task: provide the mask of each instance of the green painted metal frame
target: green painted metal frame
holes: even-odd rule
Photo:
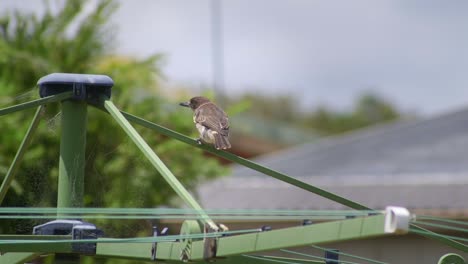
[[[39,123],[40,119],[39,118],[43,108],[41,104],[37,109],[29,127],[28,128],[26,133],[22,141],[12,162],[3,180],[2,184],[0,188],[0,204],[2,203],[5,196],[16,174],[18,168],[23,158],[26,149],[29,145],[32,139],[34,133]]]
[[[0,255],[0,263],[9,264],[20,263],[24,263],[32,260],[41,255],[41,253],[37,252],[32,253],[26,252],[27,253],[19,252],[13,252],[9,253],[6,253],[2,255]]]
[[[62,130],[60,146],[59,176],[58,185],[57,208],[82,207],[83,203],[84,183],[85,159],[87,116],[87,102],[67,100],[62,102],[61,108],[62,114],[62,119],[61,124]]]
[[[281,173],[255,163],[249,160],[240,157],[228,152],[217,150],[208,145],[204,145],[198,144],[196,140],[174,131],[123,111],[120,112],[131,122],[153,130],[165,135],[206,151],[228,160],[242,165],[270,176],[321,196],[349,207],[358,210],[372,210],[371,208],[319,188],[293,178]],[[468,247],[454,240],[444,237],[421,234],[426,237],[433,239],[464,252],[468,252]],[[422,231],[428,231],[414,224],[411,224],[411,228]]]
[[[48,104],[49,103],[62,101],[70,98],[73,96],[73,92],[66,92],[58,94],[42,98],[28,102],[1,109],[0,110],[0,116],[1,116],[19,111],[24,110],[42,105]]]
[[[0,110],[0,116],[35,107],[37,107],[35,114],[31,123],[20,145],[13,161],[9,168],[0,188],[0,204],[1,204],[15,176],[15,174],[24,155],[25,150],[29,144],[36,129],[40,120],[39,116],[41,112],[44,105],[49,103],[62,101],[70,98],[73,96],[73,92],[66,92],[59,94],[50,96],[24,103],[1,109]]]
[[[319,223],[313,225],[293,227],[269,231],[224,237],[218,238],[218,244],[217,257],[227,257],[263,251],[267,251],[290,247],[306,246],[312,244],[319,244],[356,239],[361,239],[382,236],[394,235],[384,231],[385,219],[385,215],[374,215],[376,216],[363,217],[338,221]],[[122,243],[116,244],[104,243],[100,243],[98,238],[96,257],[118,257],[139,260],[150,260],[152,245],[151,243]],[[181,242],[161,242],[157,244],[157,251],[156,258],[160,260],[171,260],[175,261],[180,260],[180,255],[182,244]],[[192,250],[191,261],[198,261],[203,259],[204,245],[204,240],[192,241]]]
[[[88,105],[86,101],[72,100],[63,100],[61,104],[62,119],[61,126],[62,127],[60,145],[59,174],[57,200],[57,208],[83,207],[84,186],[86,138],[87,132],[87,109]],[[68,253],[71,248],[71,244],[65,246],[61,245],[53,245],[56,247],[55,264],[62,264],[75,263],[79,262],[79,256],[75,255],[72,256],[59,253]],[[57,219],[64,215],[58,210]],[[57,251],[58,249],[65,252]]]
[[[218,244],[217,257],[228,257],[232,256],[231,260],[239,258],[241,254],[305,245],[389,235],[384,231],[385,215],[376,215],[367,217],[288,228],[278,230],[217,238]],[[194,140],[179,133],[127,113],[119,111],[115,105],[105,97],[101,109],[105,109],[113,117],[182,199],[193,208],[201,211],[202,220],[214,230],[218,229],[208,215],[203,212],[201,207],[129,123],[130,121],[209,152],[278,179],[352,208],[362,210],[370,210],[367,207],[260,165],[227,152],[216,150],[208,145],[200,145]],[[78,195],[76,201],[64,196],[69,196],[70,192],[82,192],[82,188],[71,187],[71,182],[82,181],[82,166],[69,167],[77,158],[75,154],[84,155],[85,138],[76,139],[86,133],[86,112],[87,104],[83,102],[64,101],[72,97],[72,91],[36,100],[7,108],[0,109],[0,116],[22,110],[52,102],[63,101],[64,121],[70,119],[70,123],[62,124],[65,137],[61,142],[61,173],[69,182],[65,181],[61,191],[59,182],[59,207],[67,207],[80,206],[82,195]],[[97,239],[97,257],[111,257],[150,260],[152,243],[100,243]],[[9,260],[18,263],[24,259],[34,257],[36,253],[21,253],[25,250],[37,252],[71,253],[71,243],[50,243],[44,244],[32,243],[30,244],[6,244],[0,246],[0,251],[18,252],[0,256],[0,261]],[[180,261],[181,242],[158,242],[157,259],[167,260],[176,262]],[[203,239],[192,242],[191,260],[201,261],[203,257],[204,245]],[[440,239],[438,240],[467,252],[465,245],[460,246]],[[30,132],[28,131],[18,153],[27,145]],[[12,167],[22,159],[20,157],[12,163]],[[29,130],[35,131],[32,123]],[[85,165],[82,159],[81,166]]]
[[[203,210],[201,206],[196,201],[192,196],[177,179],[162,161],[149,146],[146,142],[133,127],[110,100],[104,100],[104,107],[127,134],[148,159],[151,163],[159,172],[168,183],[174,190],[184,201],[187,204],[192,208],[200,212],[203,224],[208,224],[212,230],[219,230],[216,225]]]
[[[454,240],[437,234],[429,230],[419,226],[411,222],[410,227],[410,232],[412,232],[437,241],[459,250],[463,252],[468,252],[468,246],[464,244]]]
[[[225,159],[252,169],[290,184],[313,193],[357,210],[372,210],[371,208],[332,193],[294,178],[261,165],[228,152],[219,150],[205,144],[200,144],[195,140],[182,134],[144,119],[131,114],[124,111],[120,111],[121,115],[129,121],[147,128],[162,134],[190,145],[204,150]],[[95,106],[100,109],[109,112],[106,106]],[[115,111],[119,111],[116,107]]]
[[[279,263],[284,263],[305,264],[325,264],[325,261],[309,260],[303,259],[291,258],[272,256],[259,256],[251,255],[247,256],[243,255],[242,256],[236,257],[232,257],[228,258],[233,262],[231,263],[255,264],[259,264],[266,263],[264,264]]]
[[[17,243],[5,244],[1,243],[0,246],[0,252],[17,253],[43,252],[62,253],[72,253],[72,243]],[[0,235],[0,240],[29,240],[27,241],[35,240],[39,240],[43,241],[48,240],[64,240],[71,239],[71,236],[63,235]],[[0,255],[0,261],[2,258]],[[53,248],[53,250],[50,249]]]
[[[186,143],[192,146],[197,147],[230,161],[237,163],[272,177],[321,196],[349,207],[358,210],[373,210],[365,206],[329,192],[296,179],[258,164],[249,160],[242,158],[229,152],[217,150],[209,145],[198,144],[196,140],[174,131],[123,111],[121,114],[131,122],[153,130],[162,134]]]

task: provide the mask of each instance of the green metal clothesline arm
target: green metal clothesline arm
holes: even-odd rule
[[[313,225],[293,227],[263,232],[259,232],[218,238],[217,257],[229,257],[263,251],[275,250],[277,249],[325,243],[392,235],[384,230],[385,220],[385,215],[377,215],[373,216],[322,223],[318,223]],[[141,244],[133,243],[123,243],[119,244],[103,243],[98,243],[97,247],[96,256],[103,257],[113,257],[130,258],[142,260],[149,260],[152,246],[150,242]],[[183,245],[181,242],[157,242],[156,259],[163,260],[180,260],[180,255]],[[192,241],[191,248],[191,261],[203,260],[204,244],[204,240]]]
[[[410,232],[413,233],[421,235],[435,240],[452,247],[459,250],[463,252],[468,252],[468,246],[464,244],[434,232],[419,226],[411,222],[410,227]]]
[[[54,102],[57,102],[65,100],[70,98],[73,96],[73,92],[70,91],[42,98],[28,102],[12,106],[6,108],[0,109],[0,116],[1,116],[23,110]]]
[[[26,241],[20,244],[12,242],[5,244],[0,244],[0,252],[4,252],[15,253],[22,252],[24,253],[31,252],[62,253],[72,253],[72,243],[65,242],[63,243],[36,243],[35,244],[36,240],[47,241],[47,240],[54,241],[58,241],[62,240],[71,239],[71,235],[0,235],[1,240],[15,241],[24,240]],[[8,263],[3,261],[2,257],[0,254],[0,263]]]
[[[201,222],[204,224],[208,224],[212,230],[219,230],[216,225],[203,210],[201,206],[196,201],[192,196],[177,179],[162,161],[148,145],[144,139],[138,133],[110,100],[104,100],[104,107],[115,120],[133,141],[142,152],[168,183],[183,200],[187,204],[198,212],[201,217]]]
[[[0,263],[10,264],[17,263],[25,263],[34,259],[41,255],[41,253],[40,252],[36,252],[32,253],[28,252],[24,253],[25,252],[13,252],[11,253],[6,253],[2,255],[0,255]]]
[[[271,264],[275,263],[286,264],[326,264],[325,261],[305,259],[290,258],[274,256],[268,256],[246,255],[240,255],[242,256],[234,257],[230,257],[231,260],[232,258],[232,263],[256,264]]]
[[[41,104],[37,109],[29,127],[25,135],[9,168],[6,174],[0,187],[0,204],[2,203],[5,196],[14,178],[19,165],[23,158],[26,149],[30,143],[32,139],[34,133],[38,125],[40,120],[40,115],[43,107]]]
[[[208,145],[200,145],[194,140],[186,136],[140,118],[124,112],[120,112],[111,101],[105,100],[103,105],[147,157],[150,161],[160,172],[182,198],[195,209],[202,210],[200,206],[156,155],[141,137],[127,121],[131,121],[173,138],[177,139],[193,146],[198,147],[214,154],[245,166],[286,182],[324,197],[355,209],[370,210],[367,207],[293,178],[227,152],[216,150]],[[242,249],[236,250],[236,254],[243,254],[243,252],[250,252],[251,246],[246,242],[255,243],[254,251],[263,250],[268,250],[257,243],[263,239],[259,235],[268,234],[271,232],[262,232],[262,233],[220,238],[218,256],[227,256],[226,250],[221,250],[223,244],[229,243],[230,239],[234,239],[235,243],[241,245]],[[66,100],[72,96],[71,91],[3,109],[0,109],[0,115],[14,112],[56,101]],[[436,237],[439,241],[468,253],[467,247],[464,245],[449,239]],[[170,250],[172,254],[176,254],[172,249],[178,242],[165,242],[160,244],[160,255],[167,251],[162,250],[169,243],[173,243]],[[214,225],[214,224],[205,213],[200,213],[207,224]],[[193,247],[198,248],[203,247],[202,242],[195,241]],[[275,238],[267,235],[265,241],[269,246],[271,240]],[[281,239],[288,241],[287,237],[286,232],[281,234]],[[291,239],[300,237],[300,233],[296,233]],[[354,229],[362,231],[362,228],[355,226],[350,229]],[[46,252],[36,247],[36,252]],[[232,245],[226,247],[227,250],[232,250]],[[62,252],[68,252],[68,248],[64,248]],[[342,231],[342,227],[333,227]],[[252,235],[256,235],[246,240],[243,240]],[[290,242],[286,247],[293,246]],[[434,238],[434,236],[424,235],[428,237]],[[369,222],[365,225],[372,225]],[[115,253],[119,256],[119,252]]]
[[[285,248],[328,243],[400,234],[401,232],[396,229],[392,230],[387,229],[390,225],[400,226],[400,223],[407,222],[404,217],[396,216],[391,213],[376,215],[323,223],[318,223],[313,225],[292,227],[269,231],[254,231],[250,233],[239,235],[218,237],[216,257],[221,257],[220,262],[234,263],[242,256],[256,252],[267,251]],[[19,263],[19,261],[4,262],[8,260],[16,260],[29,254],[15,254],[21,252],[30,251],[50,253],[73,253],[69,236],[5,235],[0,235],[0,240],[11,239],[15,242],[27,240],[23,243],[0,244],[1,251],[9,253],[0,256],[0,263]],[[115,244],[107,238],[94,240],[97,244],[96,257],[102,257],[119,258],[148,261],[151,259],[153,243],[147,241],[135,242],[123,242],[117,239]],[[165,241],[163,236],[159,241],[155,236],[156,248],[156,260],[162,260],[166,263],[180,263],[180,252],[187,245],[180,241]],[[199,239],[192,241],[189,260],[194,263],[203,263],[205,242]],[[41,240],[41,243],[32,243],[30,239]],[[44,242],[51,239],[50,243]],[[66,240],[61,243],[62,238]]]
[[[225,159],[245,166],[295,186],[311,192],[357,210],[373,210],[360,204],[327,191],[311,185],[279,172],[273,170],[246,159],[225,151],[216,150],[216,149],[208,145],[199,144],[196,140],[174,131],[159,125],[133,115],[123,111],[121,112],[129,121],[147,128],[151,129],[160,133],[188,144],[202,149]]]
[[[225,151],[216,150],[212,146],[199,144],[196,140],[174,131],[126,112],[122,111],[120,112],[131,122],[153,130],[170,137],[199,148],[223,158],[242,165],[293,185],[344,205],[357,210],[373,210],[366,206],[329,192],[296,179],[258,164]],[[468,247],[454,240],[447,238],[436,236],[432,236],[421,233],[421,235],[438,241],[464,252],[468,252]],[[412,229],[421,230],[421,227],[411,224]]]

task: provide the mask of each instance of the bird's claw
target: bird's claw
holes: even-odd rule
[[[200,146],[202,143],[201,139],[199,138],[197,138],[196,141]]]

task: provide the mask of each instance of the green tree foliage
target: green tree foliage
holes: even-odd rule
[[[358,98],[352,110],[348,112],[340,112],[329,109],[325,107],[319,107],[314,111],[305,115],[302,120],[303,126],[313,129],[323,135],[330,135],[337,134],[389,121],[394,120],[400,117],[400,113],[388,102],[376,95],[370,94],[364,94]]]
[[[372,93],[366,93],[358,97],[352,109],[348,111],[337,111],[325,106],[320,106],[313,109],[303,109],[294,97],[287,95],[270,95],[252,94],[248,93],[236,98],[224,98],[230,104],[237,104],[244,102],[244,114],[251,116],[255,116],[264,119],[288,124],[299,129],[305,129],[323,136],[337,134],[380,123],[397,119],[401,115],[395,107],[384,99]]]
[[[42,16],[17,12],[0,14],[0,106],[7,106],[33,98],[37,98],[38,89],[34,88],[39,78],[53,72],[67,72],[105,74],[111,76],[115,82],[112,99],[117,106],[127,111],[185,134],[195,135],[190,111],[178,107],[175,102],[169,103],[158,96],[157,80],[160,73],[161,55],[156,55],[143,59],[135,59],[112,55],[112,28],[106,23],[118,6],[111,0],[98,1],[94,10],[83,15],[84,6],[89,3],[81,0],[67,0],[57,12],[48,7]],[[96,109],[89,108],[85,190],[85,206],[98,207],[154,207],[174,203],[174,192],[108,115]],[[60,125],[60,115],[58,106],[50,105],[43,114],[43,119],[26,154],[13,186],[1,206],[56,206]],[[190,189],[203,180],[223,174],[226,170],[214,159],[208,158],[200,150],[142,128],[136,128],[184,185]],[[0,175],[4,175],[15,154],[35,110],[29,110],[0,117]],[[123,224],[96,221],[110,235],[117,234],[135,237],[140,228],[124,228]],[[36,222],[14,221],[0,225],[0,233],[28,233]]]

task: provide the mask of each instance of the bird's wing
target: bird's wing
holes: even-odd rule
[[[206,127],[219,133],[224,136],[228,136],[229,130],[229,123],[228,118],[224,111],[215,105],[211,104],[209,105],[205,105],[200,107],[196,109],[194,118],[195,122],[201,124]]]

